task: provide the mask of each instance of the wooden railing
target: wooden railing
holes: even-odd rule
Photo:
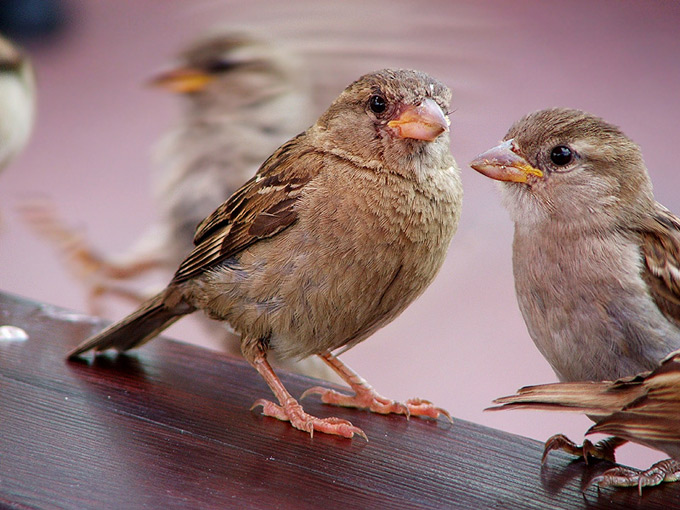
[[[610,466],[602,463],[588,466],[559,453],[551,454],[548,466],[540,468],[541,443],[456,419],[454,423],[371,414],[366,412],[325,406],[312,398],[305,400],[306,409],[319,416],[333,415],[348,419],[365,431],[370,441],[306,434],[248,408],[258,397],[270,398],[269,390],[253,369],[241,360],[171,340],[159,339],[128,355],[104,355],[91,362],[66,362],[63,354],[103,325],[100,320],[0,293],[0,324],[17,326],[28,332],[28,340],[0,340],[0,505],[21,508],[235,508],[406,509],[421,508],[512,509],[585,508],[594,509],[673,508],[680,503],[680,484],[669,484],[646,490],[640,499],[636,490],[583,489],[590,478]],[[282,379],[295,396],[317,381],[283,372]]]

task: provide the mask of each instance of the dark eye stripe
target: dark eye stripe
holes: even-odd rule
[[[226,72],[231,70],[239,64],[232,61],[224,60],[216,60],[211,62],[210,62],[205,65],[205,69],[209,72],[214,73]]]

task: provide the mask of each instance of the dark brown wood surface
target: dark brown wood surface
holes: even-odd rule
[[[64,361],[65,352],[102,326],[100,320],[0,293],[0,324],[22,327],[29,335],[28,341],[0,341],[0,506],[16,508],[455,508],[547,509],[552,508],[672,508],[680,505],[680,483],[646,490],[641,499],[635,490],[581,490],[586,480],[607,466],[599,463],[589,468],[558,453],[551,456],[545,469],[540,466],[541,443],[463,421],[448,422],[375,415],[366,412],[325,406],[311,398],[305,401],[307,410],[321,416],[335,415],[350,420],[367,432],[369,442],[316,435],[312,438],[284,423],[248,410],[255,399],[271,396],[265,384],[245,362],[182,343],[160,338],[127,356],[105,355],[91,363]],[[282,373],[282,379],[295,396],[316,382],[302,377]]]

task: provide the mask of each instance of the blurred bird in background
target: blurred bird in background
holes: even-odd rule
[[[157,269],[173,272],[193,247],[194,232],[198,224],[253,175],[262,163],[279,145],[307,128],[315,119],[307,73],[303,62],[278,44],[250,31],[219,28],[205,33],[180,52],[177,65],[152,79],[151,85],[177,94],[182,108],[179,123],[160,140],[156,153],[158,161],[154,184],[158,218],[127,253],[114,256],[97,252],[80,232],[65,225],[49,200],[35,200],[22,204],[21,212],[33,229],[55,246],[72,273],[87,286],[92,313],[102,315],[101,298],[107,295],[117,295],[139,304],[158,290],[138,291],[133,282]],[[311,376],[335,379],[330,370],[316,359],[283,362],[284,368]],[[209,334],[223,338],[225,350],[240,355],[240,338],[218,323],[205,319],[203,323]]]
[[[5,168],[27,143],[33,127],[36,104],[36,86],[34,72],[29,57],[21,50],[6,38],[0,36],[0,171]]]
[[[513,247],[513,269],[517,299],[530,335],[561,381],[609,381],[654,369],[663,358],[680,347],[680,219],[654,200],[651,183],[639,147],[616,127],[593,115],[578,110],[555,108],[529,114],[511,127],[500,145],[482,154],[471,163],[472,167],[486,176],[500,181],[504,202],[515,224]],[[613,438],[594,445],[577,446],[561,434],[547,440],[546,451],[559,448],[580,455],[614,459],[614,449],[626,441],[621,438]]]
[[[494,403],[500,405],[489,410],[526,409],[568,411],[585,413],[596,422],[585,434],[600,433],[609,434],[665,452],[673,458],[661,461],[644,471],[629,468],[619,467],[608,470],[592,481],[602,486],[637,486],[641,492],[643,487],[680,480],[680,351],[676,351],[667,357],[658,368],[651,372],[611,382],[586,382],[558,383],[524,387],[515,395],[495,399]]]

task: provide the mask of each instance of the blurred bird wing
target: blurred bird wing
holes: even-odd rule
[[[218,263],[237,254],[260,240],[274,236],[293,224],[297,218],[295,205],[301,194],[302,188],[322,171],[323,162],[314,149],[304,143],[304,132],[280,147],[276,152],[265,161],[254,177],[247,182],[198,226],[194,239],[195,248],[180,266],[171,283],[179,283],[192,278]]]
[[[643,276],[658,307],[667,318],[680,326],[680,219],[658,203],[656,213],[640,232],[643,240],[642,249],[645,265],[643,272]]]

